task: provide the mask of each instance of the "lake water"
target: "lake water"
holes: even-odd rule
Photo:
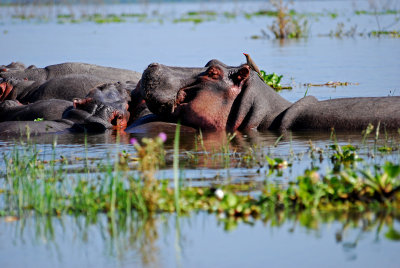
[[[202,213],[192,215],[188,218],[177,218],[168,215],[137,222],[130,220],[123,226],[113,226],[118,232],[114,233],[105,217],[99,216],[96,223],[88,223],[84,217],[38,218],[30,217],[23,221],[12,223],[0,222],[0,262],[3,267],[25,267],[31,265],[45,267],[218,267],[265,267],[266,265],[274,267],[345,267],[379,267],[383,264],[387,267],[398,267],[398,243],[385,238],[389,228],[381,224],[394,219],[388,215],[367,215],[360,218],[355,215],[326,215],[322,214],[310,215],[278,215],[252,223],[234,222],[226,224],[212,215]],[[393,228],[400,228],[397,220]]]
[[[230,65],[238,65],[245,62],[243,52],[250,53],[261,69],[284,75],[283,84],[293,85],[293,90],[280,92],[282,96],[293,102],[307,94],[315,96],[320,100],[343,97],[400,95],[400,38],[358,36],[337,38],[325,36],[337,28],[338,23],[343,23],[345,32],[356,26],[358,33],[366,33],[391,24],[400,15],[355,15],[354,10],[372,10],[368,1],[297,1],[290,7],[301,13],[321,13],[325,16],[306,16],[310,27],[310,36],[299,40],[251,39],[252,35],[260,35],[274,19],[266,16],[248,19],[242,14],[270,8],[267,2],[200,2],[98,5],[77,5],[57,7],[21,8],[10,6],[0,6],[0,64],[18,61],[40,67],[70,61],[84,62],[129,69],[141,72],[152,62],[178,66],[202,66],[214,57]],[[172,215],[161,215],[147,222],[129,220],[124,228],[113,228],[101,214],[95,223],[87,223],[85,219],[66,216],[59,218],[37,218],[29,215],[16,222],[7,222],[0,217],[0,267],[24,267],[31,265],[45,267],[125,267],[134,266],[167,267],[263,267],[267,266],[280,267],[335,267],[398,267],[399,243],[388,239],[385,234],[392,228],[399,230],[399,215],[363,215],[358,218],[350,215],[302,215],[270,216],[274,219],[256,221],[252,224],[239,223],[236,229],[227,227],[222,220],[203,213],[177,219]],[[230,147],[242,153],[251,145],[257,145],[264,151],[286,159],[294,154],[293,167],[277,179],[289,179],[303,172],[312,160],[308,155],[309,141],[322,148],[331,143],[330,133],[320,132],[293,133],[291,139],[282,140],[277,147],[273,146],[280,134],[271,132],[262,133],[237,133]],[[206,165],[202,167],[187,167],[182,174],[192,180],[207,178],[198,184],[210,184],[216,176],[237,181],[266,179],[254,169],[214,167]],[[102,158],[118,149],[134,152],[129,142],[131,137],[155,136],[159,133],[143,133],[127,134],[117,138],[114,132],[87,136],[89,157]],[[78,16],[85,13],[119,14],[124,13],[147,13],[149,18],[142,22],[136,20],[123,23],[98,24],[91,22],[58,24],[55,15],[72,12]],[[84,154],[84,135],[57,135],[57,154],[70,156]],[[221,14],[225,11],[236,13],[238,17],[230,19],[221,15],[211,21],[200,23],[174,23],[174,19],[182,17],[189,11],[200,11],[211,10]],[[219,149],[226,141],[226,134],[204,133],[204,142],[207,150]],[[361,144],[362,137],[360,132],[344,132],[336,134],[339,144]],[[35,137],[44,154],[50,155],[54,136]],[[339,87],[306,87],[305,83],[325,83],[329,81],[349,82],[358,84]],[[389,160],[399,163],[399,151],[377,158],[369,158],[370,164]],[[192,150],[195,137],[189,133],[182,138],[181,149]],[[12,18],[18,13],[41,14],[47,19],[33,18],[28,21]],[[15,140],[1,139],[0,153],[11,150]],[[168,167],[158,176],[171,179],[172,169]],[[172,151],[173,132],[168,132],[167,150]],[[394,1],[388,9],[400,10],[400,3]],[[388,133],[398,144],[398,133]],[[324,161],[322,168],[330,167],[329,161]],[[399,30],[399,23],[388,30]],[[375,1],[381,9],[383,1]],[[360,155],[369,154],[366,148]],[[338,16],[334,18],[329,13],[334,13]],[[373,144],[372,138],[367,142]]]

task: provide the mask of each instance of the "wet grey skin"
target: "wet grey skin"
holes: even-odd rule
[[[14,135],[25,134],[27,126],[34,136],[34,134],[39,134],[69,131],[77,131],[102,132],[108,129],[119,128],[123,125],[123,128],[125,128],[130,116],[128,109],[128,104],[130,100],[130,93],[137,83],[106,83],[93,88],[83,99],[76,98],[72,101],[59,100],[57,99],[43,100],[27,105],[22,105],[16,101],[8,100],[0,104],[0,119],[9,121],[0,123],[0,135]],[[26,121],[38,118],[44,119],[42,121]]]
[[[41,100],[31,104],[23,105],[17,101],[13,100],[6,100],[0,103],[0,122],[7,121],[32,121],[36,119],[47,120],[54,120],[61,119],[63,114],[67,109],[71,109],[73,104],[71,101],[62,100],[56,99],[52,99],[48,100]]]
[[[12,85],[12,90],[6,97],[2,96],[0,91],[0,99],[6,99],[17,100],[25,104],[34,102],[38,100],[51,99],[62,99],[71,101],[74,97],[83,98],[91,88],[102,83],[111,83],[121,81],[131,81],[135,83],[139,81],[141,74],[137,72],[128,70],[83,63],[65,63],[48,66],[44,68],[37,68],[33,66],[26,68],[20,63],[12,63],[0,69],[0,83],[7,83]]]
[[[187,125],[205,130],[244,130],[248,129],[269,130],[279,130],[283,132],[290,130],[303,130],[314,129],[329,130],[333,128],[337,130],[348,130],[365,129],[371,122],[375,127],[379,124],[382,129],[395,129],[400,128],[400,97],[365,97],[347,98],[319,101],[315,97],[307,96],[294,103],[288,102],[260,79],[255,71],[245,64],[237,67],[228,66],[217,60],[212,60],[203,68],[171,67],[156,63],[150,64],[143,74],[140,84],[140,91],[150,110],[152,112],[168,121],[174,122],[178,120]]]

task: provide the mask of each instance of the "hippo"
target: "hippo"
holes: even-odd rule
[[[52,99],[62,99],[71,101],[74,98],[82,98],[95,86],[102,83],[124,82],[129,81],[136,84],[140,78],[140,73],[128,70],[83,63],[65,63],[48,66],[44,68],[36,68],[34,65],[24,69],[24,66],[19,63],[12,63],[4,68],[0,69],[0,102],[9,99],[18,101],[24,104],[31,103],[39,100]]]
[[[226,130],[230,131],[251,129],[264,130],[277,130],[281,131],[317,129],[326,130],[348,130],[365,129],[370,123],[376,126],[380,124],[381,128],[392,129],[400,129],[400,97],[369,97],[347,98],[318,101],[314,96],[307,96],[294,103],[289,102],[278,94],[261,79],[246,63],[236,67],[228,66],[217,60],[211,60],[202,68],[190,68],[166,66],[158,63],[151,63],[144,72],[138,87],[150,111],[166,121],[173,122],[180,120],[182,124],[205,130],[212,130],[217,131]]]
[[[20,62],[11,62],[10,64],[6,65],[0,65],[0,72],[14,71],[17,70],[22,71],[26,69],[30,69],[35,68],[37,67],[33,65],[31,65],[27,67],[22,63]]]
[[[19,101],[13,100],[6,100],[0,103],[0,122],[9,121],[33,121],[38,119],[41,120],[54,120],[61,119],[64,112],[73,106],[73,103],[70,101],[55,99],[51,99],[49,100],[40,100],[34,103],[26,105],[22,105]]]
[[[118,83],[105,83],[91,89],[87,95],[83,98],[74,98],[73,101],[69,101],[56,99],[42,100],[26,105],[22,105],[17,101],[7,100],[0,104],[0,119],[5,120],[11,120],[0,123],[0,135],[13,135],[24,134],[28,128],[32,134],[52,133],[66,131],[77,131],[100,132],[110,129],[122,130],[126,128],[130,115],[128,109],[130,98],[130,93],[134,84],[116,82]],[[32,120],[40,118],[40,121],[32,121]]]

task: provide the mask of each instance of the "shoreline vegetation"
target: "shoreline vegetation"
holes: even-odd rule
[[[279,0],[272,0],[265,3],[263,8],[254,11],[238,10],[226,11],[228,10],[217,11],[203,7],[201,10],[190,10],[182,13],[174,12],[166,14],[160,13],[157,9],[151,10],[145,7],[151,3],[147,2],[134,3],[139,6],[143,4],[143,8],[136,8],[141,12],[114,12],[107,9],[108,4],[118,4],[118,1],[110,3],[102,1],[90,3],[83,1],[65,1],[55,2],[43,1],[4,3],[0,5],[0,9],[7,9],[7,12],[0,15],[0,21],[15,22],[72,24],[87,23],[103,24],[116,23],[157,23],[162,24],[167,22],[172,23],[191,23],[195,25],[212,21],[228,22],[238,19],[244,19],[248,20],[266,18],[266,28],[260,30],[261,34],[248,36],[252,39],[289,39],[306,38],[310,36],[310,22],[317,22],[322,18],[327,18],[337,23],[335,28],[324,34],[315,35],[340,38],[349,37],[379,37],[400,38],[400,31],[395,28],[400,23],[400,10],[382,6],[379,10],[376,6],[371,6],[371,10],[363,10],[355,9],[350,13],[354,16],[369,16],[377,21],[376,29],[357,31],[357,25],[348,25],[349,21],[345,22],[339,19],[349,19],[341,14],[327,10],[320,12],[298,12],[292,7],[290,2]],[[392,16],[394,20],[388,25],[381,25],[379,17]],[[129,4],[124,1],[119,4]]]
[[[179,150],[179,136],[175,135],[174,144],[175,150],[166,152],[163,146],[167,136],[163,133],[155,138],[132,139],[130,149],[119,151],[105,159],[92,161],[87,155],[87,143],[84,155],[69,159],[57,152],[56,142],[54,142],[51,152],[42,153],[38,146],[30,142],[29,138],[15,145],[14,149],[4,153],[0,165],[3,169],[0,173],[0,215],[9,219],[18,219],[31,211],[38,215],[55,216],[68,215],[96,217],[101,212],[112,218],[119,214],[129,215],[132,211],[145,218],[155,214],[172,213],[183,215],[201,211],[218,215],[222,218],[253,220],[271,216],[276,213],[300,213],[305,211],[336,212],[381,212],[398,214],[400,210],[400,167],[398,156],[391,160],[385,156],[399,152],[399,143],[397,139],[390,140],[386,137],[384,143],[378,142],[379,128],[376,133],[374,146],[370,147],[365,141],[374,128],[370,127],[363,134],[363,142],[360,146],[350,145],[338,145],[332,132],[333,141],[325,149],[317,148],[311,142],[306,153],[310,159],[310,166],[299,175],[288,180],[278,179],[284,171],[292,166],[293,160],[275,157],[272,153],[268,154],[256,148],[250,148],[239,154],[230,143],[236,135],[228,135],[226,144],[219,150],[212,152],[206,151],[202,146],[202,134],[196,136],[195,149],[188,151]],[[229,183],[231,179],[229,173],[210,185],[192,186],[190,177],[184,177],[182,170],[198,163],[209,163],[213,167],[226,168],[257,169],[262,180],[252,180],[239,183]],[[173,169],[178,178],[159,178],[158,174],[166,168],[166,159],[173,159]],[[323,159],[330,162],[330,168],[323,170]],[[366,157],[359,154],[362,145],[367,150]],[[368,158],[375,159],[373,164],[369,163]]]

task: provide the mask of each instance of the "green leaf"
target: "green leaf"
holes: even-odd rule
[[[391,227],[385,235],[386,238],[393,241],[400,241],[400,232],[399,232],[392,227]]]
[[[236,195],[229,193],[230,194],[226,194],[223,200],[223,203],[228,207],[226,208],[231,208],[236,206],[238,202],[238,199]]]
[[[400,174],[400,165],[394,165],[394,164],[390,162],[386,162],[383,167],[384,171],[390,176],[388,177],[394,178],[398,177]]]

